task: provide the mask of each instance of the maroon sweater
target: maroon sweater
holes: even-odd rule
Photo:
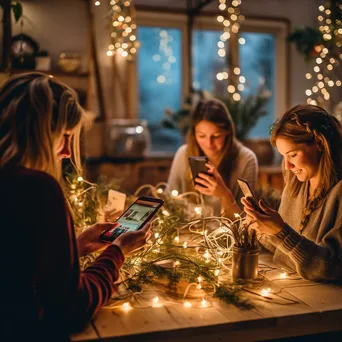
[[[21,167],[14,167],[0,171],[0,224],[1,228],[0,291],[2,299],[0,303],[1,316],[6,318],[1,320],[0,333],[10,340],[24,336],[25,340],[66,341],[70,333],[79,330],[110,298],[115,288],[114,283],[118,277],[118,271],[123,262],[124,258],[119,247],[111,245],[102,253],[93,265],[80,273],[77,247],[73,223],[61,187],[55,179],[45,173]]]

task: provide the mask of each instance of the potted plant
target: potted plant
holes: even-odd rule
[[[225,103],[231,115],[235,125],[237,138],[246,146],[255,152],[258,160],[259,164],[263,165],[267,164],[271,164],[274,156],[273,149],[268,138],[248,138],[248,135],[253,127],[255,126],[259,119],[267,114],[266,106],[272,93],[267,88],[266,90],[264,83],[261,83],[258,88],[256,94],[249,94],[238,101],[233,100],[229,93],[228,97],[220,98],[221,101]]]

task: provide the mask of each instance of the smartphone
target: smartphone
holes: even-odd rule
[[[203,173],[208,174],[208,169],[205,164],[208,163],[208,158],[204,156],[192,156],[188,158],[189,162],[189,163],[193,178],[194,184],[194,185],[198,184],[195,182],[195,180],[198,176],[199,173]]]
[[[117,237],[126,232],[131,231],[136,231],[142,228],[157,212],[159,208],[163,205],[164,201],[158,198],[151,197],[145,196],[141,196],[119,217],[117,221],[120,225],[115,228],[105,232],[100,235],[100,240],[110,242],[114,241]]]
[[[256,198],[251,188],[246,180],[239,178],[238,177],[237,181],[244,195],[244,197],[248,198],[248,199],[252,205],[255,211],[260,212],[258,213],[266,214],[260,207]]]

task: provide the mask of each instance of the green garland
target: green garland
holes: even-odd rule
[[[188,283],[198,284],[200,278],[203,290],[209,289],[213,295],[227,303],[232,304],[244,309],[248,309],[252,307],[251,303],[240,296],[241,286],[229,282],[220,284],[217,272],[220,267],[219,256],[215,249],[211,247],[206,236],[200,233],[205,224],[212,222],[217,222],[220,218],[212,218],[197,217],[194,221],[187,222],[188,210],[185,199],[176,198],[164,190],[157,194],[165,200],[163,209],[159,211],[156,218],[152,223],[152,236],[149,242],[150,244],[130,257],[126,258],[125,262],[120,271],[121,275],[121,283],[125,285],[128,290],[135,292],[141,292],[143,284],[153,284],[163,282],[170,292],[176,292],[177,286],[182,279]],[[96,222],[96,218],[108,190],[109,186],[97,185],[86,181],[75,175],[70,174],[66,176],[69,189],[67,197],[74,212],[75,226],[84,228]],[[180,229],[190,224],[198,228],[198,233],[189,234],[191,240],[186,249],[177,239]],[[85,268],[95,260],[99,253],[94,253],[80,259],[81,268]],[[199,249],[210,253],[211,258],[205,259],[197,253]],[[160,264],[160,262],[168,262],[174,265],[168,268]],[[128,197],[128,203],[133,202],[135,195]],[[152,188],[152,194],[156,196],[156,188]],[[222,244],[227,244],[224,236]]]

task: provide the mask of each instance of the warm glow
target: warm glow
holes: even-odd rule
[[[179,192],[176,190],[172,190],[171,193],[171,195],[175,197],[178,196]]]
[[[269,289],[262,289],[261,291],[261,295],[264,297],[268,297],[269,295]]]
[[[192,304],[189,302],[185,302],[184,305],[184,307],[188,308],[192,307]]]
[[[126,302],[122,305],[122,310],[127,311],[128,311],[133,308],[131,307],[130,303]]]

